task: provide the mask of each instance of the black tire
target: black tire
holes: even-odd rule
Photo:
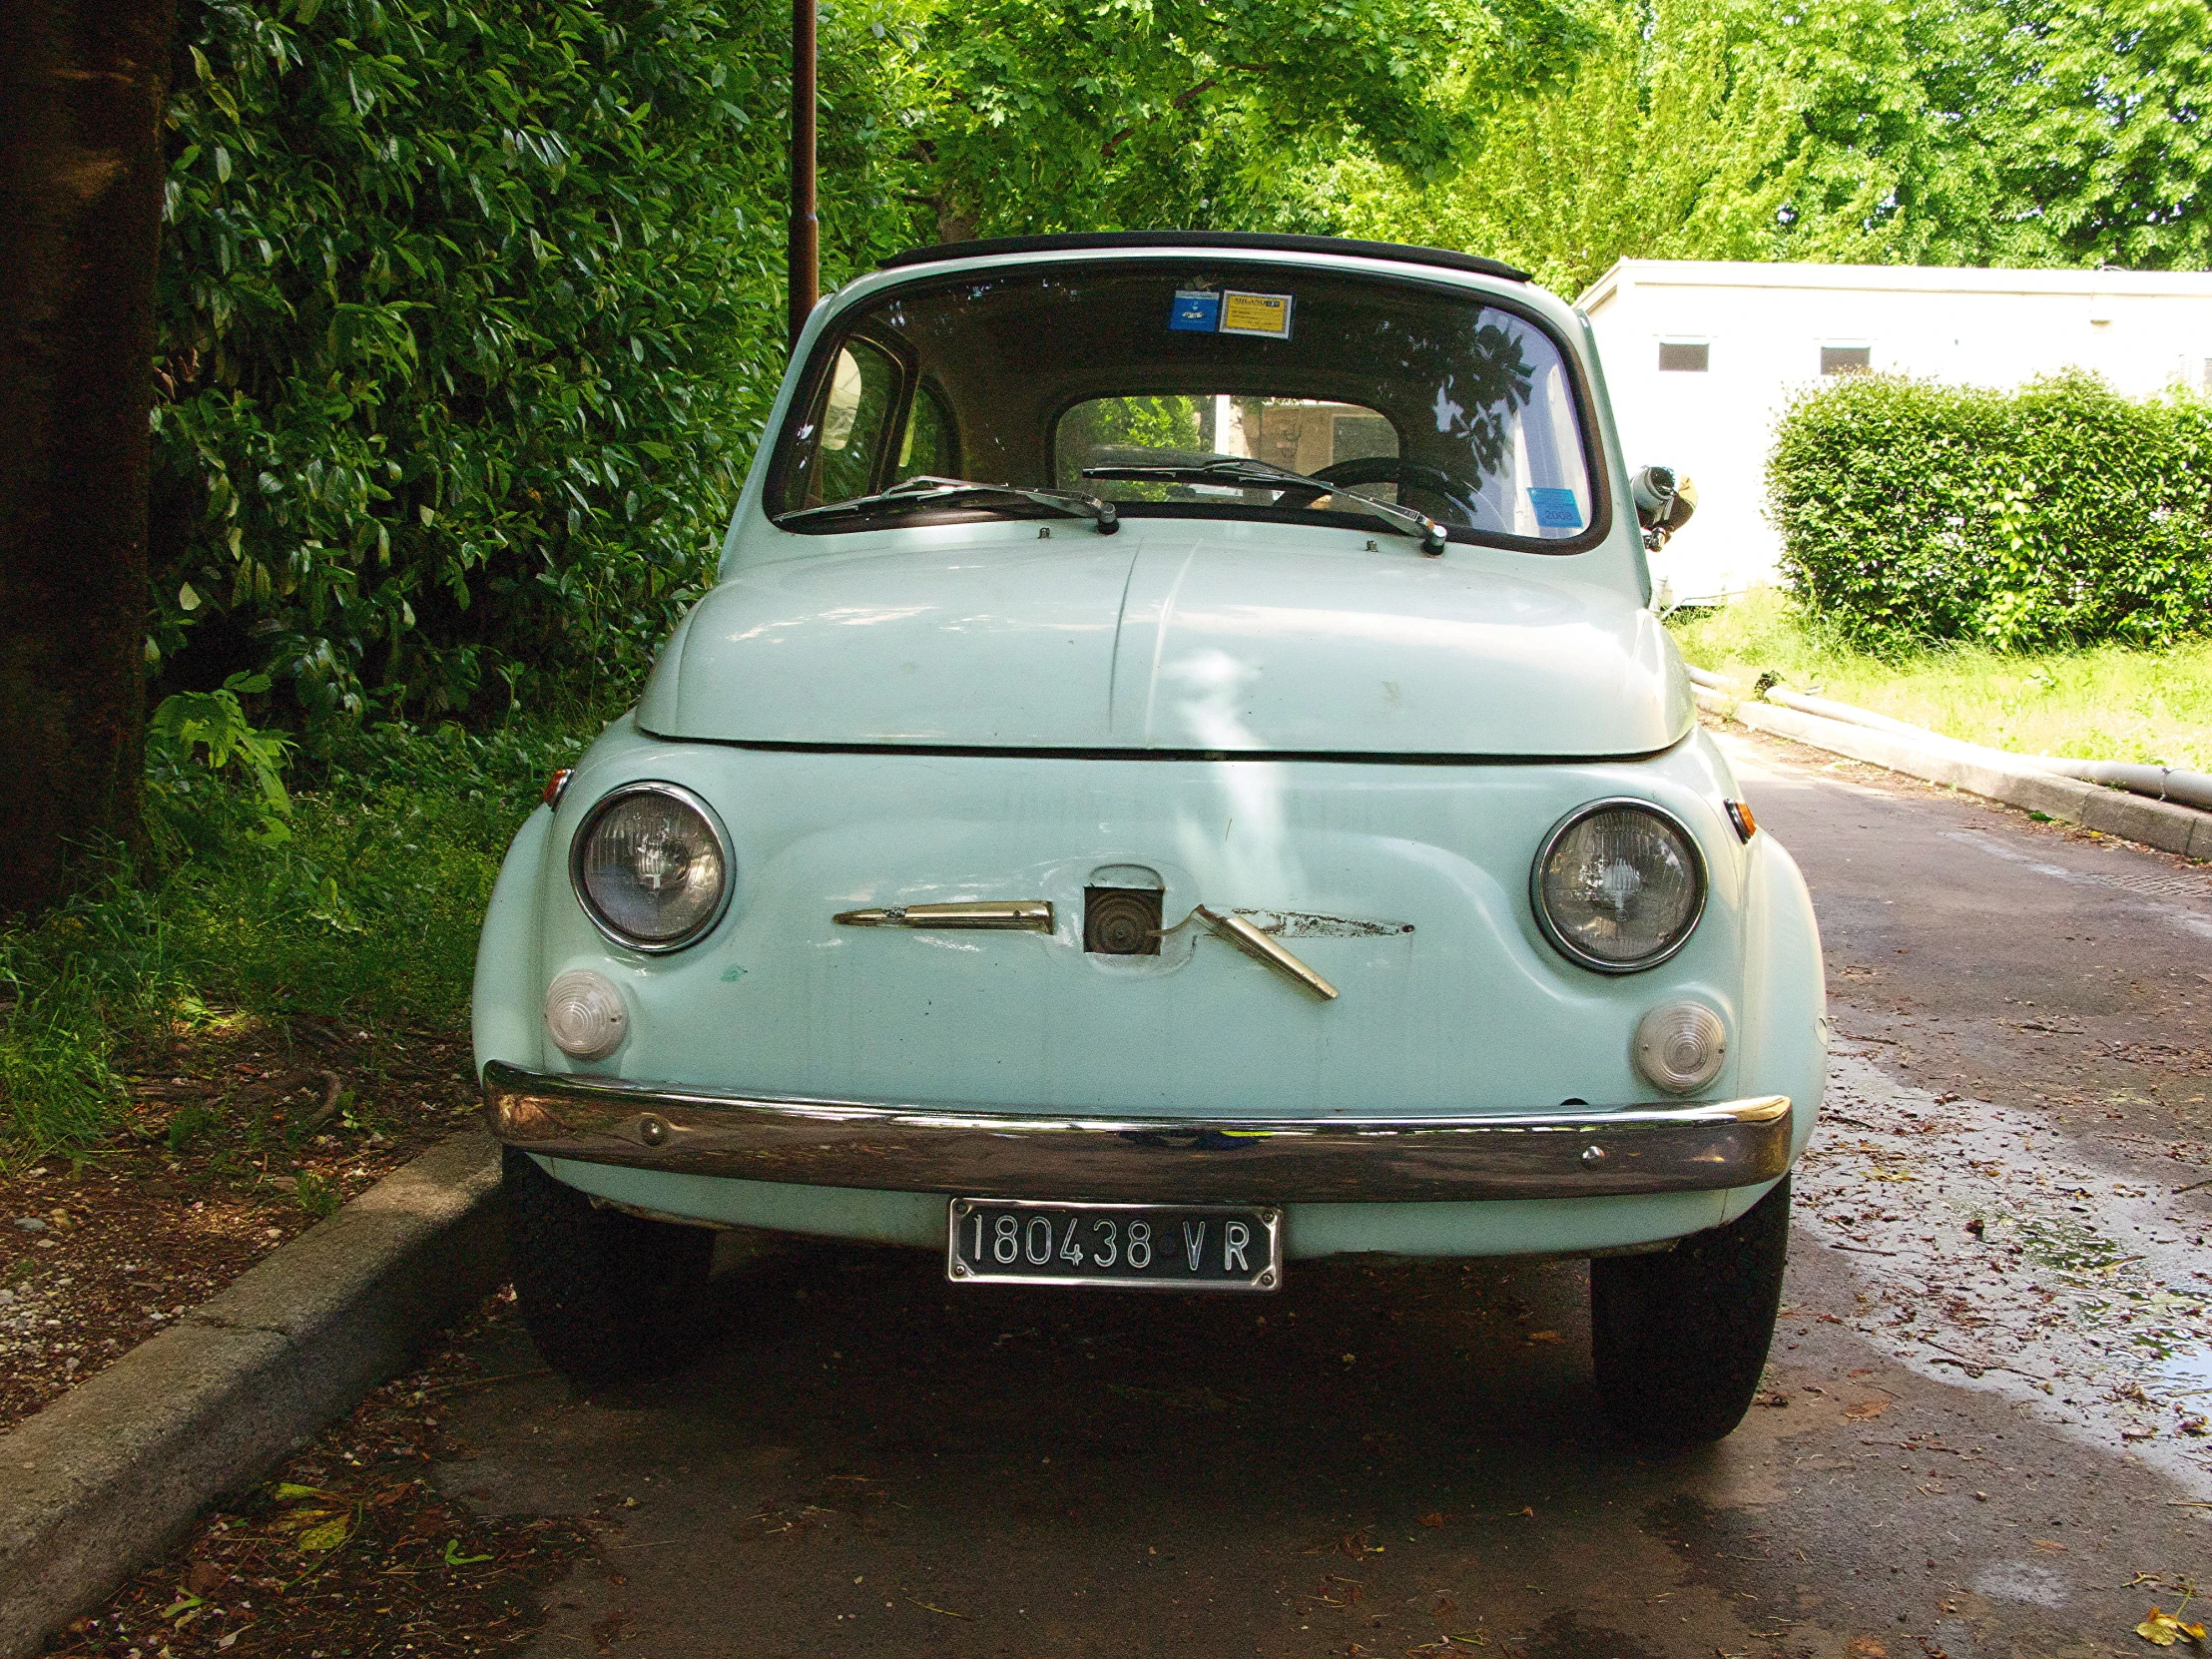
[[[1596,1259],[1590,1264],[1594,1368],[1601,1408],[1619,1431],[1650,1446],[1681,1447],[1721,1440],[1738,1425],[1758,1391],[1780,1307],[1788,1240],[1791,1181],[1786,1177],[1744,1215],[1724,1226],[1685,1238],[1670,1252]]]
[[[700,1307],[711,1270],[715,1233],[706,1229],[651,1221],[593,1205],[585,1195],[551,1178],[531,1158],[511,1147],[503,1150],[503,1175],[514,1283],[524,1324],[545,1362],[572,1380],[587,1385],[664,1373],[697,1353],[702,1324]]]

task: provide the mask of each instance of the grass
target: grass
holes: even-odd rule
[[[159,853],[152,876],[117,868],[95,889],[31,927],[0,928],[0,1160],[95,1144],[115,1132],[127,1105],[123,1077],[134,1050],[196,1034],[215,1045],[244,1024],[328,1017],[445,1037],[459,1029],[467,1004],[476,932],[508,839],[535,802],[546,771],[572,758],[596,723],[580,720],[518,725],[482,738],[451,727],[428,733],[392,726],[359,734],[295,785],[288,818],[275,823],[250,785],[189,759],[150,767],[151,827]]]
[[[2212,641],[2192,641],[2154,652],[2108,646],[2017,655],[1972,647],[1937,648],[1893,660],[1852,651],[1815,618],[1803,618],[1778,594],[1765,589],[1722,609],[1676,617],[1669,626],[1688,661],[1739,682],[1747,692],[1762,674],[1774,673],[1785,686],[1871,709],[1955,738],[2017,753],[2149,763],[2212,773]]]

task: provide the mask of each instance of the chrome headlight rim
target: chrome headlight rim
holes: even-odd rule
[[[1614,977],[1644,972],[1663,964],[1684,949],[1697,932],[1710,895],[1710,874],[1704,848],[1685,821],[1674,812],[1644,797],[1614,796],[1586,803],[1561,818],[1545,835],[1530,866],[1528,901],[1543,936],[1564,959],[1587,970]],[[1687,847],[1696,885],[1695,901],[1676,938],[1661,950],[1630,962],[1609,961],[1578,948],[1554,923],[1543,896],[1543,872],[1557,843],[1579,825],[1604,812],[1630,809],[1647,815],[1671,828]]]
[[[694,792],[669,780],[647,779],[620,785],[600,796],[587,811],[570,840],[568,866],[571,888],[582,910],[602,937],[626,950],[647,955],[663,955],[689,948],[711,934],[729,909],[735,886],[735,864],[727,830],[713,807]],[[722,865],[722,884],[715,903],[691,928],[666,940],[643,939],[624,930],[604,914],[592,896],[584,878],[585,853],[592,834],[606,815],[625,802],[648,794],[672,799],[699,815],[715,840]]]

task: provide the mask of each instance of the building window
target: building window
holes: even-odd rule
[[[1820,356],[1820,371],[1824,376],[1869,371],[1871,367],[1871,348],[1867,346],[1822,346]]]
[[[1662,341],[1659,345],[1658,367],[1661,371],[1703,373],[1709,370],[1709,344],[1705,342]]]

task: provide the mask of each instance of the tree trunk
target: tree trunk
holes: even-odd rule
[[[0,0],[0,916],[33,914],[68,896],[102,846],[141,842],[144,653],[149,614],[147,536],[155,282],[165,171],[160,134],[177,0]]]

